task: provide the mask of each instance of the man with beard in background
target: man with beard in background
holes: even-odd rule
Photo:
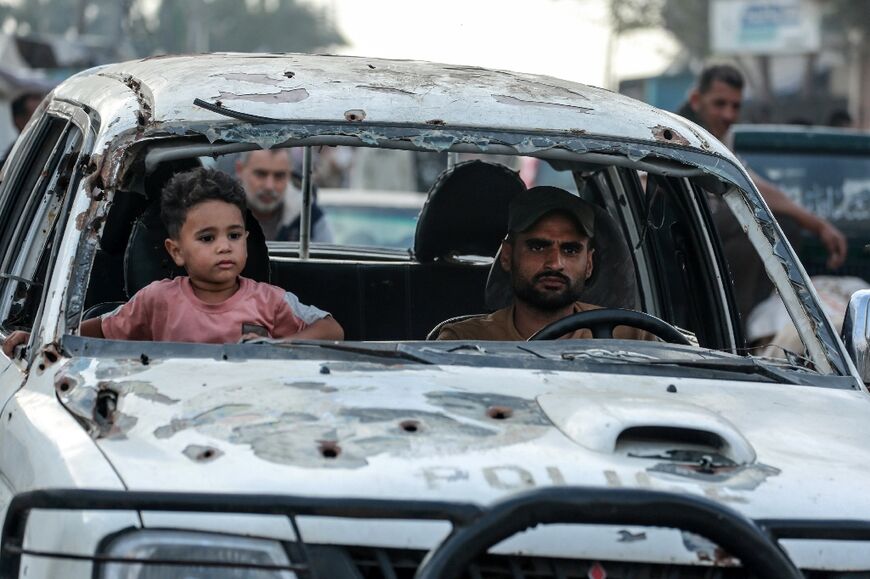
[[[292,174],[288,149],[246,151],[236,163],[236,173],[246,192],[247,205],[259,222],[267,241],[298,241],[300,236],[302,201],[302,194],[299,184],[299,179]],[[332,241],[332,234],[322,211],[314,201],[311,210],[311,241],[328,243]]]
[[[728,64],[712,64],[703,70],[687,101],[677,112],[682,116],[702,126],[723,143],[727,141],[731,127],[738,121],[743,99],[744,77],[738,69]],[[770,294],[774,287],[765,274],[763,263],[754,251],[742,227],[725,207],[719,196],[710,200],[715,222],[727,260],[732,270],[736,302],[743,320],[747,320],[753,308]],[[811,212],[794,201],[775,184],[748,168],[749,175],[792,243],[800,243],[799,229],[803,229],[818,238],[828,253],[827,267],[832,271],[842,267],[847,255],[847,240],[841,231],[826,219]]]
[[[594,212],[592,207],[578,196],[556,187],[540,186],[517,193],[509,207],[508,232],[498,256],[499,264],[510,276],[514,299],[512,305],[485,316],[443,325],[437,340],[486,340],[503,341],[525,340],[547,325],[574,313],[596,309],[600,306],[579,302],[578,298],[593,270],[594,250],[591,245],[594,234]],[[656,340],[648,332],[624,326],[617,326],[612,336],[617,339]],[[592,339],[590,329],[580,329],[562,337],[574,339]]]

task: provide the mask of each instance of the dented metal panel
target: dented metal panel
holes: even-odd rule
[[[291,480],[295,495],[422,499],[431,498],[489,503],[518,490],[553,485],[586,485],[690,492],[735,506],[750,517],[793,517],[799,504],[801,516],[811,518],[870,509],[870,499],[847,492],[852,482],[869,476],[870,455],[864,445],[870,401],[863,392],[803,388],[798,396],[786,385],[744,383],[727,389],[717,380],[616,376],[481,368],[385,366],[334,362],[259,360],[255,366],[220,360],[172,360],[144,365],[140,360],[77,358],[61,370],[57,383],[59,400],[84,423],[131,490],[171,490],[282,492]],[[625,454],[602,445],[593,451],[572,433],[585,426],[590,399],[617,423],[626,411],[632,418],[623,427],[662,424],[662,408],[670,410],[666,423],[690,429],[732,429],[751,449],[740,464],[704,467],[685,461]],[[512,539],[503,549],[561,556],[696,562],[695,550],[668,548],[669,534],[646,529],[647,538],[627,552],[621,533],[579,529],[554,540],[551,529]],[[309,538],[365,545],[394,533],[388,524],[371,523],[371,537],[362,537],[351,527],[319,521],[303,530]],[[95,417],[100,391],[115,391],[118,400],[108,430]],[[406,540],[408,547],[427,548],[444,533],[423,525]],[[795,557],[839,569],[841,564],[802,545],[791,549]],[[154,464],[160,464],[162,477],[153,477]],[[538,403],[542,396],[558,403]]]
[[[149,59],[104,67],[77,75],[57,89],[59,98],[90,102],[96,94],[90,85],[95,74],[115,78],[134,78],[142,90],[147,86],[153,103],[151,118],[154,123],[205,122],[220,120],[216,114],[191,106],[195,98],[232,104],[250,114],[283,119],[343,120],[347,110],[363,110],[367,121],[424,124],[434,119],[447,126],[488,127],[610,135],[616,138],[686,145],[731,158],[723,145],[685,120],[624,96],[597,88],[544,76],[413,61],[289,54],[266,59],[234,54],[217,54]],[[675,137],[669,140],[660,127],[667,127]],[[196,83],[176,80],[196,76]],[[126,97],[118,95],[113,100],[121,100]]]

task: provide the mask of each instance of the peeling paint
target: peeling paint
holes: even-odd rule
[[[301,381],[299,382],[291,382],[284,384],[287,386],[304,390],[315,391],[323,393],[332,393],[337,391],[336,387],[328,386],[322,382],[309,382]]]
[[[717,567],[734,567],[739,566],[739,561],[732,557],[717,545],[704,537],[687,531],[681,531],[682,540],[685,548],[696,555],[699,561],[704,562],[712,563]]]
[[[174,417],[169,423],[154,430],[154,437],[164,440],[189,429],[218,440],[249,446],[256,456],[269,462],[312,468],[359,468],[368,464],[371,457],[383,455],[416,457],[436,443],[441,453],[462,453],[471,448],[481,450],[519,443],[542,436],[551,426],[532,401],[508,396],[437,392],[425,397],[429,403],[445,412],[423,410],[419,408],[370,408],[329,405],[330,410],[322,416],[303,412],[276,412],[249,404],[225,404],[188,417]],[[495,405],[510,406],[512,413],[509,418],[498,420],[488,417],[485,411]],[[317,392],[324,392],[324,385],[316,382],[301,382],[290,385]],[[324,446],[335,445],[334,453]]]
[[[217,422],[242,423],[259,418],[257,414],[251,412],[252,406],[248,404],[230,404],[219,406],[188,419],[173,419],[170,424],[159,427],[154,432],[155,437],[159,439],[169,438],[183,430],[210,425]]]
[[[399,95],[406,96],[416,96],[416,93],[412,91],[398,88],[385,86],[365,85],[357,85],[356,88],[382,93]]]
[[[122,378],[127,378],[131,376],[148,370],[148,367],[139,360],[124,359],[120,360],[108,359],[100,359],[96,365],[95,375],[98,380],[112,380]],[[161,360],[149,361],[149,365],[157,365],[161,363]]]
[[[238,72],[240,73],[222,73],[211,75],[213,77],[218,77],[233,81],[238,81],[269,86],[273,86],[280,82],[280,79],[275,79],[266,74],[248,73]],[[291,76],[287,78],[293,78]]]
[[[663,478],[678,477],[708,483],[714,483],[731,490],[753,491],[770,477],[781,474],[781,470],[771,466],[760,463],[722,467],[716,467],[707,472],[697,465],[672,462],[662,462],[647,469],[648,473],[653,476],[669,475]]]
[[[236,94],[222,91],[216,99],[220,101],[246,101],[262,103],[297,103],[309,98],[310,93],[304,88],[282,90],[276,93],[248,93]]]
[[[674,129],[663,125],[658,125],[651,128],[654,138],[658,141],[686,146],[690,144],[689,140]]]
[[[486,419],[488,409],[495,407],[503,407],[512,409],[512,415],[507,423],[531,426],[552,426],[552,424],[536,401],[527,399],[491,393],[479,393],[442,391],[425,394],[430,403],[451,413],[470,418],[481,420]]]
[[[522,106],[533,105],[537,107],[543,107],[587,113],[593,110],[591,107],[583,107],[578,105],[546,102],[526,100],[511,96],[494,94],[493,97],[495,101],[504,104],[518,106]]]
[[[121,397],[126,395],[133,394],[143,399],[151,401],[160,404],[165,404],[169,405],[179,403],[178,399],[172,398],[160,392],[153,384],[146,382],[126,380],[122,382],[100,382],[105,387],[109,387],[118,392]]]
[[[619,537],[616,541],[623,543],[631,543],[640,541],[644,541],[648,538],[645,532],[640,532],[634,533],[630,531],[626,530],[619,530],[618,533]]]

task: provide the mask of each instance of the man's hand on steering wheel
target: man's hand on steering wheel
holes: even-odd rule
[[[628,326],[647,331],[666,342],[685,345],[691,345],[689,339],[675,327],[665,321],[645,313],[632,310],[603,308],[593,310],[574,313],[548,325],[530,337],[528,341],[537,340],[552,340],[574,331],[586,328],[591,330],[594,338],[612,339],[615,326]]]

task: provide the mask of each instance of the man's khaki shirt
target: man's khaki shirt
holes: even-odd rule
[[[444,325],[436,338],[436,340],[472,340],[495,341],[525,341],[524,337],[518,332],[513,322],[514,306],[512,305],[482,317],[474,318]],[[613,338],[618,339],[657,341],[653,335],[643,330],[626,326],[615,326]],[[576,331],[565,337],[571,339],[592,339],[593,335],[589,329],[584,328]],[[593,310],[602,308],[600,306],[578,302],[574,302],[574,313]]]

